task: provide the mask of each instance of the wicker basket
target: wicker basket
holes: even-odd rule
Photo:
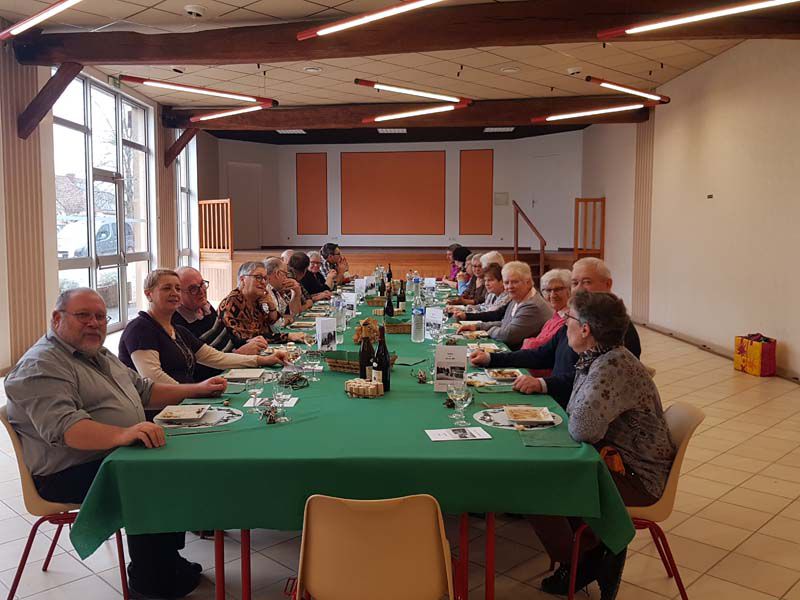
[[[366,298],[366,305],[373,307],[381,307],[385,305],[386,301],[386,296],[376,296],[374,297]]]
[[[359,367],[358,352],[336,351],[326,352],[325,359],[330,371],[350,373],[359,373]],[[396,353],[390,353],[390,362],[393,366],[397,359]]]

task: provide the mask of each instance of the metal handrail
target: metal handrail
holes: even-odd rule
[[[544,274],[545,262],[545,253],[546,241],[536,227],[517,203],[518,202],[512,200],[514,212],[514,259],[518,261],[519,253],[519,242],[518,244],[519,233],[518,228],[519,218],[520,214],[525,222],[538,239],[539,243],[539,278]],[[533,251],[533,246],[530,247]]]

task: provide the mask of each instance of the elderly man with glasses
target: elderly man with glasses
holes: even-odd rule
[[[82,503],[105,457],[116,447],[135,445],[157,449],[167,443],[163,428],[145,420],[145,407],[155,409],[181,402],[184,398],[217,395],[226,389],[226,381],[220,377],[193,384],[154,383],[130,369],[104,347],[108,320],[106,303],[93,289],[79,288],[60,293],[51,317],[50,330],[26,352],[5,380],[9,421],[22,439],[24,461],[41,496],[51,502]],[[128,573],[131,597],[178,598],[189,594],[200,582],[201,564],[187,562],[178,552],[184,545],[184,532],[139,535],[127,534],[130,562]]]
[[[238,285],[221,302],[218,309],[220,318],[228,330],[241,339],[250,339],[261,335],[270,342],[282,343],[288,341],[302,341],[306,335],[298,333],[283,334],[274,329],[274,325],[282,317],[275,296],[269,289],[269,279],[264,263],[253,261],[243,263],[238,272]],[[280,259],[274,259],[281,263]]]
[[[208,281],[204,280],[201,273],[193,267],[180,267],[177,271],[181,287],[181,301],[172,319],[172,323],[186,328],[199,339],[220,352],[232,352],[245,355],[256,355],[268,346],[266,339],[260,335],[244,340],[228,330],[207,298]],[[220,373],[217,369],[198,364],[194,369],[198,379],[203,380]]]

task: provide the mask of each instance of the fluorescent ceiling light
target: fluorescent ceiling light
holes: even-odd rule
[[[300,41],[330,34],[362,25],[422,8],[444,1],[445,0],[414,0],[405,2],[383,9],[369,12],[346,19],[342,20],[320,27],[299,32],[296,37]]]
[[[669,97],[647,92],[619,84],[599,78],[591,76],[587,76],[586,81],[600,86],[609,89],[641,97],[662,103],[667,103],[671,100]]]
[[[253,103],[266,104],[273,106],[277,105],[277,101],[268,98],[238,94],[230,92],[208,88],[202,88],[194,86],[132,76],[123,74],[119,76],[120,81],[139,84],[152,87],[182,92],[223,98]]]
[[[486,133],[508,133],[514,131],[515,127],[485,127],[483,131]]]
[[[408,129],[404,128],[378,128],[377,131],[381,134],[406,134]]]
[[[4,40],[20,34],[46,20],[78,4],[81,0],[62,0],[53,4],[47,8],[0,32],[0,40]]]
[[[221,118],[242,114],[259,111],[270,106],[258,105],[257,106],[253,106],[235,109],[195,116],[190,118],[190,122],[198,122]]]
[[[427,108],[403,112],[377,116],[363,119],[361,123],[381,122],[391,120],[407,118],[431,114],[446,112],[461,108],[467,107],[468,103],[461,103],[455,104],[440,105]]]
[[[636,104],[584,111],[572,113],[568,113],[555,115],[551,115],[546,117],[537,117],[532,119],[531,122],[536,123],[549,122],[597,115],[621,112],[640,109],[646,105],[640,102],[640,104]]]
[[[377,90],[387,91],[402,94],[410,95],[447,102],[458,103],[465,100],[458,97],[413,89],[375,82],[373,81],[361,79],[354,79],[355,84],[373,88]]]
[[[306,134],[306,131],[301,129],[288,129],[284,130],[275,130],[280,134]]]
[[[749,2],[725,6],[712,10],[689,13],[675,17],[661,20],[645,22],[626,26],[603,30],[597,33],[598,39],[604,40],[625,35],[633,35],[660,29],[677,26],[744,13],[772,8],[796,3],[800,0],[768,0],[760,2]]]

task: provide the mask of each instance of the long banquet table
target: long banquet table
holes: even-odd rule
[[[153,450],[137,447],[118,448],[106,458],[85,500],[70,537],[81,558],[91,555],[113,532],[123,527],[132,534],[174,531],[256,529],[300,530],[305,502],[312,493],[360,499],[388,498],[420,493],[433,494],[445,514],[502,513],[582,516],[608,547],[617,552],[629,543],[635,533],[613,481],[595,449],[585,444],[578,448],[525,447],[517,431],[485,427],[493,439],[462,442],[431,442],[423,430],[451,427],[450,411],[442,405],[444,394],[435,394],[431,385],[418,383],[411,373],[418,367],[394,365],[390,392],[378,399],[351,399],[344,394],[344,382],[354,375],[325,371],[307,388],[294,392],[301,400],[288,411],[292,422],[267,426],[245,408],[243,418],[214,433],[168,437],[167,446]],[[399,355],[398,362],[431,356],[431,343],[414,344],[407,334],[387,335],[389,349]],[[531,403],[533,397],[512,393],[476,394],[468,415],[483,408],[482,403]],[[548,406],[566,417],[550,396],[537,396],[534,404]],[[247,398],[245,392],[230,396],[231,406],[240,408]],[[352,339],[353,320],[345,338],[344,349],[355,349]],[[362,319],[371,314],[371,308],[361,305]]]

